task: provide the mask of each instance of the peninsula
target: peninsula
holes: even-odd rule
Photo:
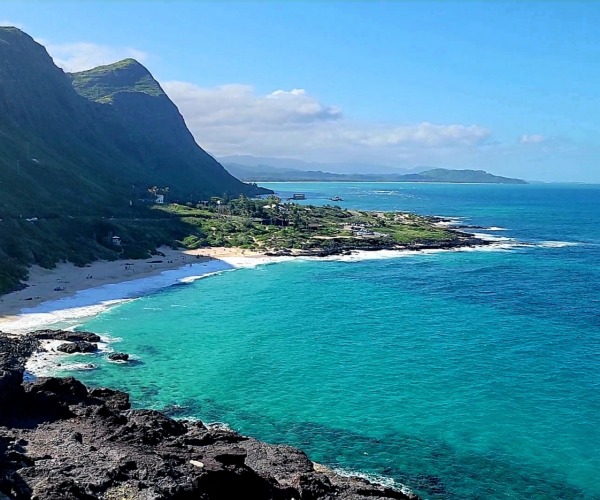
[[[268,255],[304,255],[325,256],[359,250],[400,250],[445,249],[466,246],[485,245],[485,241],[458,230],[441,227],[442,219],[403,212],[387,212],[348,210],[335,205],[316,206],[312,205],[302,205],[270,195],[267,199],[248,199],[242,196],[226,203],[220,200],[195,206],[174,204],[153,207],[158,211],[178,219],[195,231],[178,243],[190,250],[206,246],[224,246],[263,252]]]
[[[243,196],[233,199],[216,198],[197,204],[155,204],[148,207],[152,218],[133,221],[129,218],[97,219],[95,223],[95,246],[100,249],[104,261],[96,262],[84,255],[71,260],[79,267],[58,263],[63,274],[50,271],[57,265],[35,266],[24,271],[21,281],[13,286],[3,298],[4,317],[17,315],[20,309],[75,293],[79,289],[143,277],[189,264],[192,258],[217,258],[236,255],[318,257],[346,254],[356,251],[452,249],[485,245],[491,243],[443,223],[443,219],[404,212],[381,212],[350,210],[333,205],[320,206],[302,205],[272,195],[265,199],[250,199]],[[160,233],[157,229],[154,239],[143,239],[127,231],[135,222],[142,227],[160,223],[162,228],[170,228],[171,232]],[[32,230],[42,231],[53,221],[39,219],[30,223]]]

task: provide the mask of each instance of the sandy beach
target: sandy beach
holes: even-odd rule
[[[262,257],[261,253],[235,248],[214,247],[195,250],[174,250],[168,247],[162,247],[158,249],[165,256],[157,255],[148,259],[136,260],[97,261],[85,267],[77,267],[70,263],[59,263],[55,269],[46,269],[33,265],[29,270],[29,278],[25,289],[0,296],[0,330],[3,323],[14,320],[25,309],[32,309],[45,302],[53,301],[71,296],[80,291],[97,287],[159,275],[163,272],[217,259],[226,259]]]
[[[168,247],[160,247],[159,254],[147,259],[135,260],[97,261],[84,267],[77,267],[70,263],[59,263],[55,269],[46,269],[33,265],[29,270],[29,278],[25,289],[0,296],[0,330],[19,332],[29,331],[62,321],[67,314],[69,319],[92,316],[112,306],[116,302],[139,297],[179,282],[188,282],[214,273],[241,267],[252,267],[261,264],[305,257],[296,251],[287,256],[273,257],[260,252],[237,248],[213,247],[194,250],[172,249]],[[356,251],[351,254],[318,257],[323,260],[357,261],[366,259],[393,258],[418,254],[438,253],[447,249]],[[515,243],[505,238],[489,237],[494,239],[494,244],[481,247],[468,247],[453,249],[457,251],[475,251],[479,250],[496,251],[511,247]],[[89,306],[97,306],[94,310]]]

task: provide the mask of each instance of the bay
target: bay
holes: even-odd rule
[[[165,410],[174,416],[224,422],[243,433],[268,441],[300,446],[316,462],[403,483],[426,498],[600,498],[597,472],[600,468],[600,287],[600,185],[473,185],[357,183],[281,183],[268,185],[286,198],[299,191],[307,195],[306,203],[332,203],[328,198],[340,195],[344,207],[368,210],[403,210],[457,218],[459,224],[479,227],[471,230],[496,238],[503,244],[495,250],[451,252],[382,258],[375,254],[348,260],[300,260],[225,272],[120,305],[84,323],[81,328],[108,334],[114,341],[113,349],[131,353],[138,362],[123,367],[98,358],[99,369],[75,374],[87,384],[118,387],[131,392],[134,405]]]

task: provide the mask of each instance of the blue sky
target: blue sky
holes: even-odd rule
[[[57,2],[3,1],[0,5],[0,24],[16,24],[47,47],[57,64],[68,70],[80,70],[132,56],[147,66],[178,106],[199,144],[215,155],[244,154],[297,158],[312,161],[357,162],[403,168],[426,166],[480,169],[534,180],[600,182],[600,2],[564,2],[358,2],[190,2]]]

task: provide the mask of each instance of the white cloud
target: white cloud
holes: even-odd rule
[[[543,135],[537,134],[533,134],[529,135],[525,134],[526,135],[522,135],[520,139],[520,143],[525,144],[537,144],[542,143],[546,141],[546,139]]]
[[[64,44],[55,44],[38,40],[38,42],[45,46],[48,52],[54,60],[55,64],[68,72],[75,72],[90,69],[102,65],[110,64],[117,61],[130,57],[142,62],[148,59],[148,54],[142,51],[129,47],[114,47],[85,42],[81,42]]]
[[[163,88],[181,108],[190,125],[195,128],[243,126],[259,126],[264,129],[276,129],[281,127],[339,119],[342,113],[338,108],[324,105],[301,89],[295,89],[289,92],[278,90],[264,96],[258,96],[250,85],[228,85],[207,89],[188,83],[175,81],[164,83]]]
[[[393,127],[387,130],[385,129],[371,133],[362,141],[368,145],[377,147],[407,144],[417,144],[423,146],[435,147],[440,146],[465,146],[476,145],[489,137],[490,133],[486,128],[474,125],[467,126],[455,124],[447,125],[438,125],[425,122],[419,124],[406,126]]]
[[[178,106],[199,144],[215,155],[246,154],[261,156],[282,156],[325,161],[359,161],[412,164],[438,160],[448,162],[447,154],[450,150],[457,157],[485,144],[491,134],[489,130],[477,125],[418,123],[406,125],[351,122],[338,107],[323,103],[303,89],[277,90],[265,95],[258,94],[253,87],[245,85],[226,85],[214,88],[204,88],[190,83],[173,81],[163,83],[163,88]]]

